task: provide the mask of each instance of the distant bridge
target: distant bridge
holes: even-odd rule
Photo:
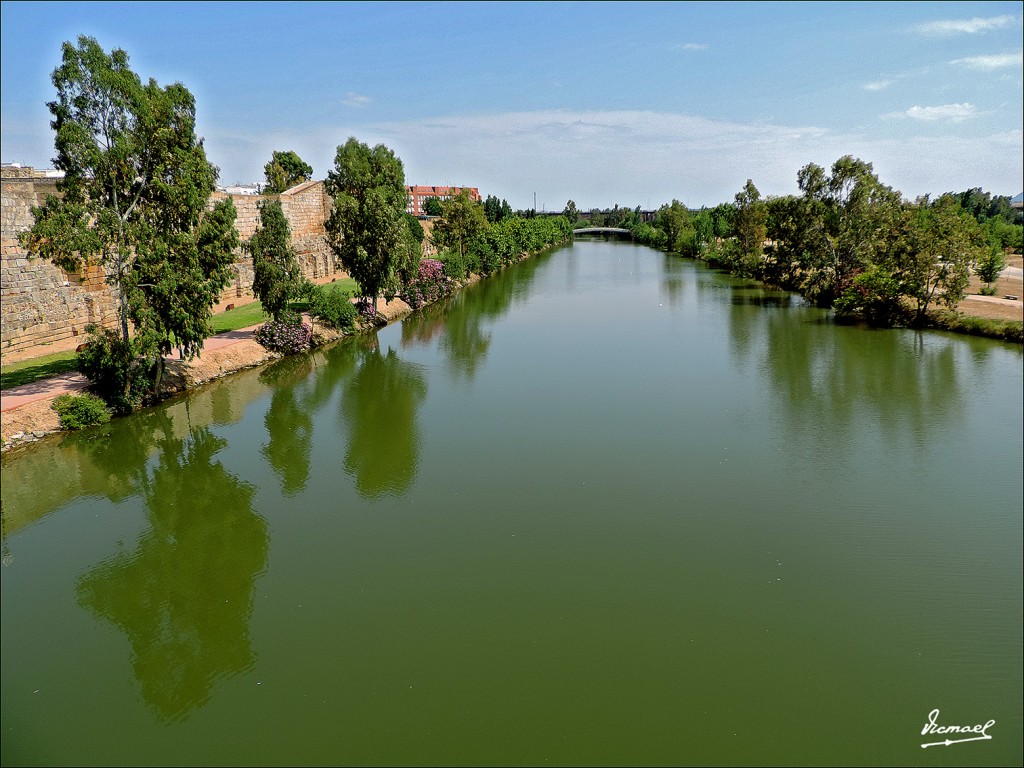
[[[604,227],[587,227],[572,230],[574,235],[597,234],[611,234],[632,236],[632,231],[624,228]]]

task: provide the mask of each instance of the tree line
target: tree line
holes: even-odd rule
[[[361,313],[375,322],[377,299],[403,296],[413,307],[446,291],[472,273],[484,276],[525,255],[569,238],[574,225],[628,227],[639,242],[702,259],[740,274],[799,291],[819,305],[881,325],[929,323],[935,306],[953,307],[962,299],[972,267],[991,285],[1002,267],[1004,250],[1021,249],[1021,216],[1006,199],[978,189],[909,201],[880,181],[870,164],[847,155],[827,170],[811,162],[797,173],[800,195],[763,198],[750,180],[730,203],[690,212],[678,199],[660,207],[651,223],[638,210],[617,206],[584,218],[571,199],[560,217],[536,217],[536,211],[517,211],[496,196],[477,203],[464,194],[427,203],[437,216],[431,237],[439,250],[438,259],[422,259],[423,226],[408,213],[403,163],[386,145],[370,147],[351,137],[337,152],[324,186],[334,205],[326,225],[328,244],[359,287]],[[134,73],[123,49],[106,53],[94,39],[83,36],[62,47],[62,62],[51,75],[58,97],[47,105],[53,117],[59,193],[32,210],[36,223],[20,237],[27,250],[73,272],[90,263],[104,267],[116,298],[117,329],[89,328],[90,340],[79,360],[80,368],[115,411],[128,412],[158,392],[167,356],[176,347],[184,360],[197,356],[211,333],[212,307],[232,277],[231,265],[241,240],[235,228],[236,210],[229,198],[207,207],[218,176],[195,132],[195,99],[181,83],[163,87]],[[243,246],[253,259],[254,292],[273,319],[256,336],[265,346],[287,352],[309,347],[312,335],[293,307],[304,300],[312,316],[329,326],[352,327],[355,311],[346,296],[311,284],[302,277],[279,200],[263,200],[256,234]],[[313,169],[292,151],[275,152],[265,168],[266,192],[280,192],[310,178]]]
[[[827,170],[811,162],[796,173],[800,194],[763,198],[750,179],[730,203],[693,211],[677,200],[660,207],[653,223],[643,222],[639,209],[615,209],[603,217],[603,225],[629,228],[639,242],[707,261],[730,272],[798,292],[820,306],[833,309],[838,316],[858,317],[875,326],[905,325],[919,327],[944,321],[934,310],[954,308],[964,298],[972,269],[986,285],[981,292],[993,294],[995,281],[1005,265],[1005,252],[1021,252],[1024,229],[1021,210],[1011,208],[1009,198],[974,189],[908,201],[878,178],[869,162],[845,155]],[[1019,323],[1010,324],[1009,335],[1020,337]]]
[[[31,209],[35,224],[19,237],[29,254],[45,258],[71,272],[92,264],[104,268],[117,302],[117,329],[88,326],[89,341],[79,355],[79,367],[114,412],[126,413],[157,397],[167,355],[177,348],[185,361],[198,356],[212,331],[212,308],[232,277],[231,267],[240,244],[253,259],[253,291],[272,319],[257,331],[256,339],[269,348],[288,353],[308,348],[312,335],[294,308],[304,300],[312,317],[337,328],[351,328],[356,311],[346,295],[311,284],[301,275],[286,217],[278,200],[262,200],[256,233],[243,245],[235,227],[237,212],[230,198],[207,207],[219,174],[195,132],[195,99],[180,82],[163,88],[151,79],[145,84],[131,68],[125,50],[105,52],[93,37],[80,36],[75,44],[64,42],[61,63],[51,75],[58,97],[48,104],[56,134],[54,164],[64,175],[42,205]],[[465,194],[442,202],[433,235],[440,250],[439,260],[421,260],[422,225],[408,212],[403,164],[386,145],[370,147],[351,137],[338,150],[324,186],[334,205],[326,226],[328,244],[360,289],[360,311],[376,322],[376,299],[403,296],[421,304],[425,280],[436,274],[441,278],[427,293],[447,290],[470,273],[486,274],[524,255],[571,236],[567,221],[517,218],[506,201],[471,202]],[[266,193],[279,193],[310,178],[313,169],[292,151],[275,152],[265,167]]]

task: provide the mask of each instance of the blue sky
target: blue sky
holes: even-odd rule
[[[909,197],[977,187],[1012,196],[1024,189],[1024,92],[1022,88],[1022,2],[802,3],[68,3],[2,2],[2,161],[51,166],[53,139],[46,102],[55,97],[49,75],[60,62],[60,44],[85,33],[107,49],[124,48],[136,73],[165,85],[179,80],[196,96],[198,131],[224,183],[260,181],[272,150],[295,149],[322,179],[333,164],[334,152],[350,135],[372,145],[383,141],[403,160],[408,184],[468,184],[522,207],[560,210],[571,197],[580,208],[620,205],[654,207],[676,198],[693,207],[729,201],[750,177],[764,195],[794,193],[798,168],[812,161],[827,167],[847,153],[871,162],[882,180]]]

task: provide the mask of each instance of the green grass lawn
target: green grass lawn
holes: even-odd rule
[[[215,333],[222,333],[261,324],[269,318],[263,310],[260,302],[256,301],[251,303],[214,315],[211,322]]]
[[[270,319],[259,302],[253,302],[243,306],[215,315],[212,320],[212,324],[216,333],[221,333],[240,329],[263,323]],[[353,295],[359,290],[356,282],[351,277],[323,285],[328,290],[346,292]],[[303,312],[308,310],[308,302],[304,300],[291,302],[291,308],[297,312]]]
[[[44,379],[64,373],[77,370],[77,354],[72,350],[30,359],[0,367],[0,391]]]
[[[77,354],[73,351],[55,353],[19,362],[0,366],[0,390],[5,390],[68,372],[77,370]],[[256,301],[231,310],[214,315],[211,322],[216,334],[222,333],[261,324],[270,318],[264,312],[260,303]],[[353,294],[358,290],[356,282],[350,277],[324,285],[328,289],[334,291],[343,291]],[[292,303],[293,308],[300,312],[308,309],[306,301]]]

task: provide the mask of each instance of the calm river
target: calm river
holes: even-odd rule
[[[581,241],[516,266],[378,334],[219,381],[192,395],[107,426],[17,452],[2,460],[2,764],[802,764],[1018,765],[1022,757],[1022,349],[1001,342],[940,334],[842,328],[792,294],[765,290],[683,259],[625,242]],[[935,725],[979,726],[989,738],[925,748],[921,745],[982,734],[922,734],[935,709]]]

